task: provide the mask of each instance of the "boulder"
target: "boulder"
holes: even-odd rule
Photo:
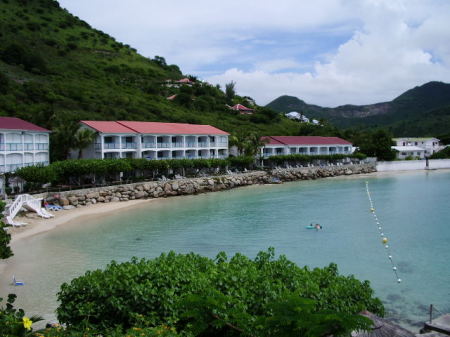
[[[68,210],[76,208],[74,205],[66,205],[68,206],[63,206],[64,211],[65,210]]]
[[[134,196],[135,199],[140,199],[145,197],[146,196],[146,192],[142,191],[137,191]]]
[[[70,203],[69,199],[64,198],[60,198],[59,200],[59,204],[62,206],[68,206]]]
[[[90,192],[92,193],[87,193],[86,196],[87,199],[92,199],[97,198],[99,197],[99,193],[97,192]]]

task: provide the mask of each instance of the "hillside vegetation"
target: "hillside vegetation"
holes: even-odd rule
[[[385,127],[397,136],[439,136],[447,134],[450,129],[450,84],[439,82],[430,82],[407,91],[390,102],[386,102],[368,105],[345,105],[334,108],[326,108],[308,104],[296,97],[290,96],[281,96],[270,103],[266,106],[282,113],[293,111],[303,112],[306,116],[326,119],[338,127],[359,127],[368,128]]]
[[[116,40],[107,34],[93,28],[87,23],[69,13],[52,0],[1,0],[0,5],[0,115],[16,116],[53,130],[68,129],[68,125],[82,119],[105,120],[137,120],[210,124],[230,132],[243,132],[254,131],[263,134],[280,135],[284,134],[293,135],[298,133],[298,125],[266,108],[256,107],[257,113],[250,116],[242,116],[228,109],[225,105],[239,102],[248,103],[252,101],[238,96],[228,99],[220,87],[196,80],[194,86],[168,87],[165,80],[176,80],[184,77],[178,66],[166,64],[165,59],[159,56],[149,59],[138,54],[135,49]],[[64,141],[53,135],[53,147],[63,146]],[[178,95],[173,101],[168,101],[167,96]]]

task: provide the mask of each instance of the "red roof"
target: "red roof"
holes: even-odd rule
[[[49,132],[51,131],[41,127],[16,117],[0,117],[0,129],[19,130],[35,131],[44,132]]]
[[[82,121],[80,122],[102,133],[131,133],[154,134],[184,134],[229,135],[228,133],[212,126],[208,125],[185,124],[181,123],[142,122],[138,121]]]
[[[122,125],[115,121],[87,121],[83,120],[85,121],[79,121],[82,123],[101,133],[136,133],[136,131],[130,129]]]
[[[231,108],[231,109],[241,111],[253,111],[253,109],[245,107],[245,106],[241,104],[237,104],[232,107]]]
[[[188,78],[184,78],[182,79],[181,79],[175,82],[178,83],[194,83]]]
[[[337,137],[332,137],[310,136],[267,136],[261,138],[270,140],[265,144],[269,145],[326,145],[351,145],[351,143],[341,138]]]
[[[139,133],[148,134],[203,134],[210,135],[208,134],[223,135],[229,135],[228,133],[212,126],[208,125],[187,124],[181,123],[172,123],[150,122],[122,121],[119,121],[118,123]]]

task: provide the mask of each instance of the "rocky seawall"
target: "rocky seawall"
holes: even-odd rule
[[[66,208],[81,207],[99,203],[119,202],[138,199],[149,198],[156,198],[203,193],[225,190],[247,185],[280,183],[288,181],[307,180],[344,175],[349,175],[376,172],[375,164],[360,164],[358,165],[332,166],[323,167],[299,168],[281,168],[265,171],[258,171],[200,178],[189,178],[165,181],[161,181],[145,182],[112,186],[62,192],[57,194],[41,195],[50,202],[57,203]]]

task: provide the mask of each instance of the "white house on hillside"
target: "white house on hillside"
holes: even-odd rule
[[[81,127],[98,132],[95,142],[82,151],[83,158],[96,158],[100,159],[115,158],[145,158],[149,159],[216,158],[228,158],[228,133],[209,125],[202,125],[175,123],[143,122],[130,121],[80,121]],[[76,150],[71,155],[76,158]]]
[[[394,138],[393,140],[396,144],[392,148],[398,151],[397,158],[402,159],[408,157],[408,156],[424,158],[429,156],[436,152],[438,152],[445,147],[440,145],[440,140],[436,138],[431,137],[425,138],[415,138],[407,137],[405,138]],[[416,148],[423,150],[423,154],[418,152],[422,152]],[[414,151],[414,154],[406,154]]]
[[[18,169],[26,166],[39,165],[48,165],[49,161],[49,130],[43,128],[18,118],[12,117],[0,117],[0,173],[13,172]]]
[[[304,136],[266,136],[261,138],[266,144],[261,149],[261,155],[264,157],[268,157],[276,155],[300,154],[307,155],[321,155],[344,154],[352,154],[352,144],[346,140],[336,137]]]

